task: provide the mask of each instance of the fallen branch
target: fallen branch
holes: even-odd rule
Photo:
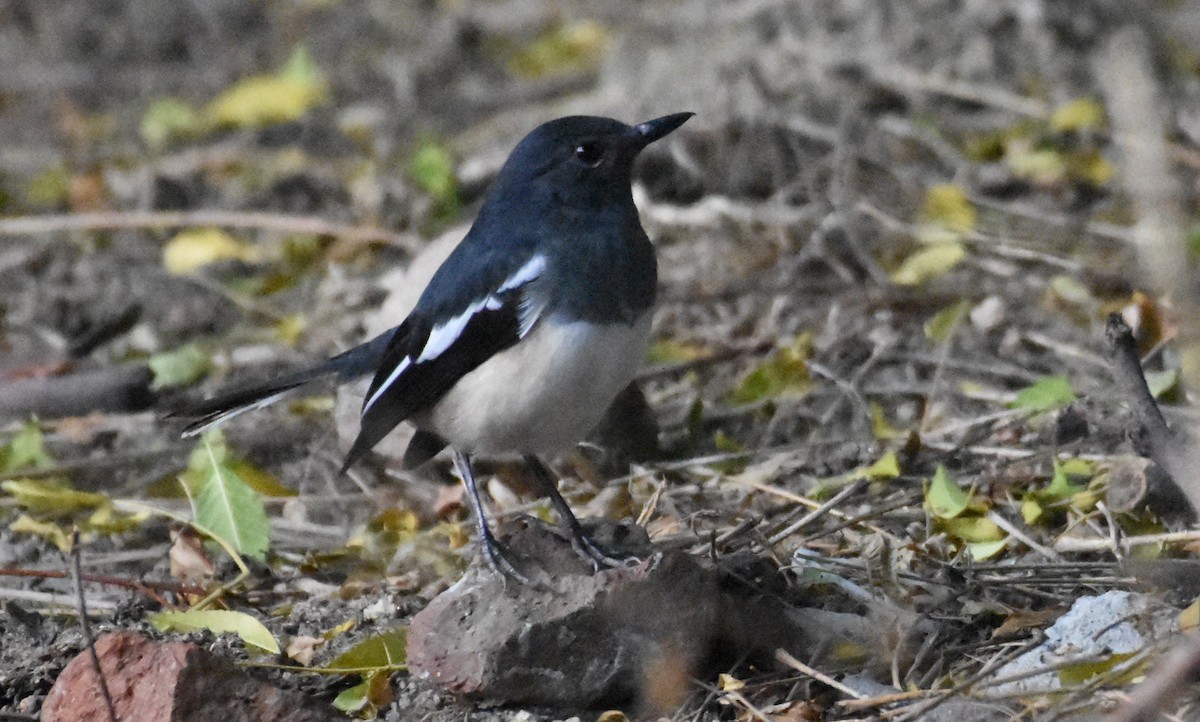
[[[1200,492],[1191,481],[1200,461],[1196,457],[1194,441],[1183,435],[1181,439],[1172,433],[1150,391],[1144,376],[1136,343],[1131,330],[1118,313],[1109,315],[1105,330],[1105,348],[1115,384],[1123,391],[1134,415],[1136,425],[1143,433],[1150,457],[1170,478],[1178,490],[1194,510],[1200,510]]]
[[[144,410],[154,402],[156,395],[150,388],[154,373],[143,363],[133,363],[86,370],[63,375],[19,379],[0,383],[0,418],[27,418],[32,415],[44,418],[54,418],[85,415],[92,412],[128,412]]]
[[[0,219],[0,236],[27,235],[69,231],[90,231],[174,227],[216,226],[288,233],[304,233],[336,237],[354,241],[379,241],[415,254],[423,245],[415,236],[381,229],[333,223],[316,217],[283,215],[263,212],[245,212],[214,210],[194,211],[120,211],[20,217]]]

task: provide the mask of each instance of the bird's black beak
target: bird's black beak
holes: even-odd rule
[[[669,115],[646,121],[635,127],[643,146],[648,145],[664,137],[674,131],[695,114],[690,112],[682,112]]]

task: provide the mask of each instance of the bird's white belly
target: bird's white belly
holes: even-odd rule
[[[650,335],[651,315],[649,311],[634,324],[555,323],[545,318],[518,344],[498,354],[462,378],[433,408],[413,418],[417,425],[438,434],[458,450],[469,454],[542,453],[561,449],[578,442],[600,422],[613,399],[632,380],[645,355]]]

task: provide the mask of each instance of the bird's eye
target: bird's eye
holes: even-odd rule
[[[590,142],[585,142],[576,146],[574,151],[577,158],[582,162],[590,167],[597,167],[603,159],[603,149],[598,143]]]

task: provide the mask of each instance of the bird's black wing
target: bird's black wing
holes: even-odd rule
[[[530,288],[537,275],[525,268],[493,293],[474,300],[458,313],[435,323],[414,314],[408,318],[393,337],[365,397],[359,433],[347,455],[342,470],[347,469],[403,421],[434,404],[464,376],[498,353],[518,343],[536,325],[542,310]]]

